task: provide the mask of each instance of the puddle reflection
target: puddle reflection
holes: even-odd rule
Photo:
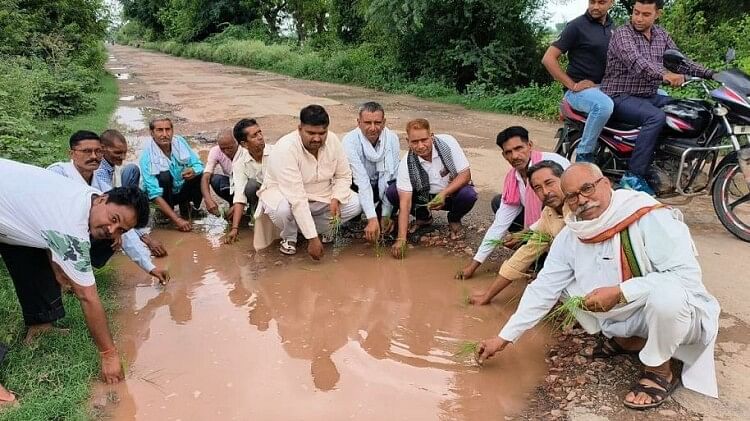
[[[491,337],[510,313],[504,303],[519,292],[518,288],[500,296],[495,305],[481,308],[465,307],[461,304],[462,286],[450,277],[461,260],[428,250],[412,253],[406,262],[373,258],[368,247],[356,244],[335,259],[329,249],[324,263],[314,263],[301,254],[287,259],[271,251],[259,256],[250,252],[250,232],[246,231],[239,245],[217,247],[205,234],[158,230],[153,235],[165,243],[171,254],[158,265],[168,265],[174,281],[164,289],[151,286],[131,263],[120,260],[124,304],[119,319],[122,328],[117,342],[138,372],[158,371],[166,374],[157,382],[167,396],[153,393],[153,384],[129,377],[127,385],[135,405],[114,405],[110,414],[116,419],[198,419],[222,414],[222,419],[248,419],[254,415],[262,419],[386,419],[494,419],[524,408],[524,393],[531,391],[543,375],[543,334],[531,335],[482,369],[454,360],[453,355],[460,340]],[[491,278],[475,280],[471,286],[487,286]],[[144,284],[143,288],[132,288],[133,282]]]

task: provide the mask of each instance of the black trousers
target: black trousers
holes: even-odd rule
[[[202,200],[202,193],[200,187],[200,174],[190,180],[183,183],[182,187],[178,193],[173,193],[173,177],[169,171],[165,171],[160,173],[157,177],[160,187],[163,189],[162,198],[171,206],[179,205],[181,216],[186,218],[189,214],[190,208],[191,201],[192,205],[196,209],[200,207]]]
[[[525,223],[524,218],[524,212],[522,211],[514,220],[508,230],[508,232],[514,233],[523,231]],[[501,205],[502,201],[502,194],[497,194],[491,201],[491,208],[494,216]]]
[[[25,325],[29,326],[53,322],[65,316],[60,286],[55,277],[46,249],[34,248],[0,243],[0,254],[7,268],[14,285],[15,291],[21,307]],[[90,253],[92,265],[97,268],[104,266],[114,253],[111,240],[92,240]]]

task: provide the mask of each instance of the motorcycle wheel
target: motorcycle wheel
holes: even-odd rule
[[[712,200],[715,211],[720,221],[728,231],[743,241],[750,242],[750,190],[737,163],[733,163],[724,166],[717,171],[712,188]]]

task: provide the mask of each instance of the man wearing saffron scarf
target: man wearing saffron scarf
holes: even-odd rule
[[[495,214],[495,219],[486,233],[472,261],[457,276],[462,279],[469,279],[493,251],[497,242],[503,238],[509,232],[517,232],[529,227],[540,219],[543,204],[532,188],[528,188],[528,175],[527,171],[530,166],[544,160],[556,162],[566,169],[570,164],[567,159],[557,154],[539,151],[534,149],[527,130],[519,126],[512,126],[498,133],[496,142],[503,152],[503,156],[512,167],[511,171],[506,175],[503,194],[495,196],[492,201],[492,209]],[[513,241],[507,241],[506,246],[514,247]]]
[[[447,210],[452,240],[460,239],[463,235],[461,220],[473,207],[477,199],[477,194],[471,182],[471,173],[468,160],[456,139],[448,134],[433,135],[428,120],[416,119],[407,123],[406,129],[409,151],[399,164],[397,181],[388,188],[387,197],[390,202],[399,204],[398,236],[390,251],[395,258],[403,258],[407,239],[409,216],[412,212],[416,218],[414,227],[425,226],[432,224],[431,210]]]
[[[353,178],[353,187],[358,193],[362,209],[368,221],[364,231],[366,240],[372,242],[377,241],[380,237],[381,230],[387,234],[392,226],[391,222],[392,204],[385,198],[387,187],[395,181],[400,158],[399,153],[399,142],[398,135],[386,127],[386,122],[383,106],[375,102],[367,102],[360,107],[357,121],[358,127],[345,135],[342,142],[352,170]],[[380,206],[381,220],[379,224],[377,206]]]
[[[553,161],[542,161],[528,168],[529,184],[539,198],[543,200],[545,206],[539,219],[529,228],[537,234],[532,236],[507,260],[502,265],[492,285],[484,291],[473,293],[469,300],[469,304],[480,305],[488,305],[494,297],[501,292],[514,281],[529,281],[532,277],[526,272],[541,261],[541,257],[547,253],[554,237],[565,227],[564,217],[571,211],[564,205],[563,194],[560,179],[564,170],[561,165]]]
[[[628,190],[612,191],[610,182],[595,165],[582,163],[573,165],[563,174],[562,183],[566,203],[573,213],[566,219],[566,228],[556,237],[541,273],[526,289],[517,310],[496,337],[482,342],[479,351],[481,360],[487,359],[519,339],[523,333],[536,325],[561,297],[585,296],[585,309],[575,310],[575,317],[584,329],[591,334],[601,332],[604,337],[595,351],[595,357],[607,357],[622,353],[637,353],[644,370],[624,399],[624,406],[635,409],[652,408],[661,405],[679,383],[678,375],[673,373],[671,363],[673,358],[685,363],[681,379],[686,388],[713,397],[718,396],[714,363],[714,349],[720,311],[719,303],[705,288],[688,227],[681,220],[679,211],[667,208],[646,194]]]

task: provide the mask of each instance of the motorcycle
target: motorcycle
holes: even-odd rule
[[[738,238],[750,243],[750,76],[737,69],[729,69],[717,73],[713,76],[715,89],[709,87],[710,82],[699,78],[689,77],[683,85],[699,84],[708,99],[675,99],[661,109],[666,113],[666,125],[660,134],[647,180],[660,199],[680,197],[685,199],[681,204],[687,204],[696,196],[710,194],[715,212],[725,228]],[[616,182],[626,171],[639,131],[638,127],[610,120],[599,136],[595,152],[595,162],[604,174]],[[575,110],[564,99],[561,104],[562,127],[557,131],[555,152],[572,161],[586,121],[586,114]],[[664,55],[665,68],[673,68],[687,59],[677,50],[667,50]],[[732,50],[726,54],[728,63],[734,59]]]

